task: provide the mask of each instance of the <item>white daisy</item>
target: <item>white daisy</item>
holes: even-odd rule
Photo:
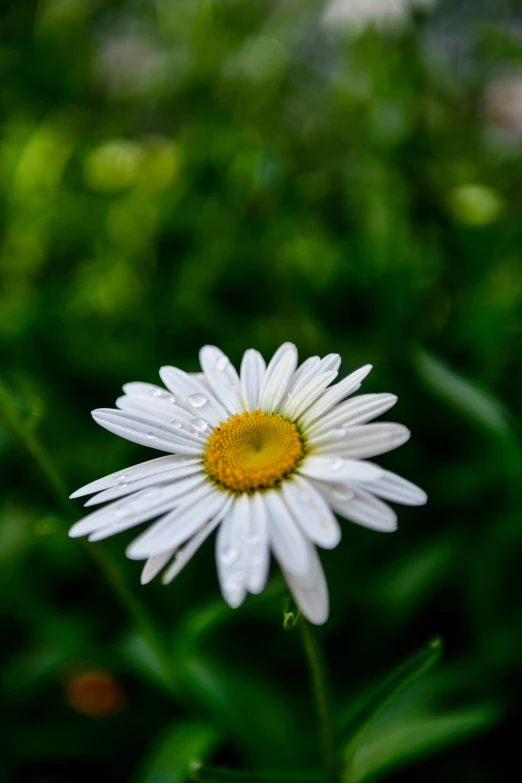
[[[89,484],[70,495],[74,498],[94,493],[85,506],[113,501],[72,526],[70,536],[88,535],[93,542],[152,520],[156,520],[130,544],[126,553],[131,559],[146,560],[141,583],[150,581],[164,568],[163,583],[170,583],[213,530],[219,527],[216,539],[217,570],[223,596],[232,608],[240,605],[247,593],[261,593],[267,578],[272,551],[303,614],[313,623],[324,624],[328,615],[328,590],[316,547],[333,548],[340,542],[341,530],[335,514],[384,533],[396,530],[396,514],[381,498],[412,506],[426,503],[426,494],[414,484],[366,460],[402,445],[411,437],[408,428],[396,423],[367,423],[393,406],[397,398],[392,394],[368,394],[349,399],[372,368],[368,364],[332,386],[342,363],[338,354],[309,358],[298,367],[297,348],[289,342],[279,348],[267,366],[258,350],[246,350],[239,374],[218,347],[206,346],[199,352],[203,373],[189,374],[168,365],[159,371],[166,388],[146,383],[127,383],[115,409],[94,410],[93,419],[110,431],[129,440],[169,454],[129,468]]]

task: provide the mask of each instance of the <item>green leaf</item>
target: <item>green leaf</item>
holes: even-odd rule
[[[491,726],[499,718],[499,711],[496,705],[486,704],[479,706],[437,715],[424,715],[417,710],[410,711],[410,715],[401,717],[393,714],[392,719],[380,721],[357,750],[345,782],[354,783],[380,779],[390,771],[406,765],[420,757],[432,754],[447,746],[463,740]]]
[[[174,724],[164,735],[145,761],[142,770],[135,779],[135,783],[185,783],[190,779],[190,773],[194,761],[202,761],[216,748],[220,740],[219,732],[206,723],[193,723]]]
[[[471,381],[463,377],[432,355],[424,351],[419,351],[415,358],[415,366],[420,377],[427,387],[445,402],[472,422],[494,435],[502,439],[509,438],[511,430],[506,409],[495,397],[481,389]]]
[[[438,637],[429,642],[426,646],[402,663],[381,685],[370,700],[352,720],[347,727],[346,738],[346,743],[344,747],[344,756],[348,764],[350,764],[357,747],[381,714],[418,678],[433,667],[439,659],[442,652],[442,640]]]
[[[291,764],[299,762],[300,750],[304,727],[299,717],[282,690],[273,686],[264,678],[253,678],[234,662],[228,663],[210,655],[194,652],[186,657],[180,657],[176,663],[177,677],[182,689],[182,699],[187,703],[196,704],[230,736],[240,743],[250,762],[256,765],[266,764],[267,757],[274,764]]]
[[[183,617],[173,636],[173,642],[178,650],[186,653],[196,645],[201,643],[210,634],[228,622],[236,620],[241,613],[241,609],[233,612],[220,596],[214,600],[198,605],[188,610]],[[251,616],[257,612],[266,612],[267,605],[270,609],[272,603],[285,592],[285,584],[279,576],[271,579],[261,594],[249,597],[248,611]]]

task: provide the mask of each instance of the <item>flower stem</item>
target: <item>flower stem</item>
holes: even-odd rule
[[[153,619],[145,606],[129,588],[122,572],[118,565],[100,545],[93,546],[82,540],[79,544],[87,554],[97,565],[109,585],[154,653],[161,669],[164,681],[169,690],[173,691],[173,678],[168,654],[160,634]],[[0,417],[6,429],[29,455],[37,467],[43,483],[66,519],[71,518],[71,508],[67,498],[67,491],[63,481],[51,458],[39,440],[23,421],[16,404],[7,388],[0,382]]]
[[[307,659],[320,729],[325,763],[328,771],[330,783],[340,783],[340,768],[335,739],[329,695],[328,681],[323,652],[321,648],[316,629],[301,615],[300,619],[305,653]]]

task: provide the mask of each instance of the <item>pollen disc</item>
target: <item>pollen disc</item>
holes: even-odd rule
[[[227,419],[214,429],[207,442],[203,456],[206,472],[214,482],[234,492],[249,492],[276,486],[296,470],[304,454],[304,443],[296,425],[286,420],[280,414],[263,414],[256,410],[252,413],[247,412]]]

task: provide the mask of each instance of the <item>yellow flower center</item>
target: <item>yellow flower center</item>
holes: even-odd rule
[[[286,420],[280,414],[264,414],[256,410],[252,413],[247,412],[229,418],[213,429],[213,433],[209,436],[203,455],[206,471],[213,481],[234,492],[250,492],[275,486],[295,471],[304,454],[304,444],[296,425]]]

